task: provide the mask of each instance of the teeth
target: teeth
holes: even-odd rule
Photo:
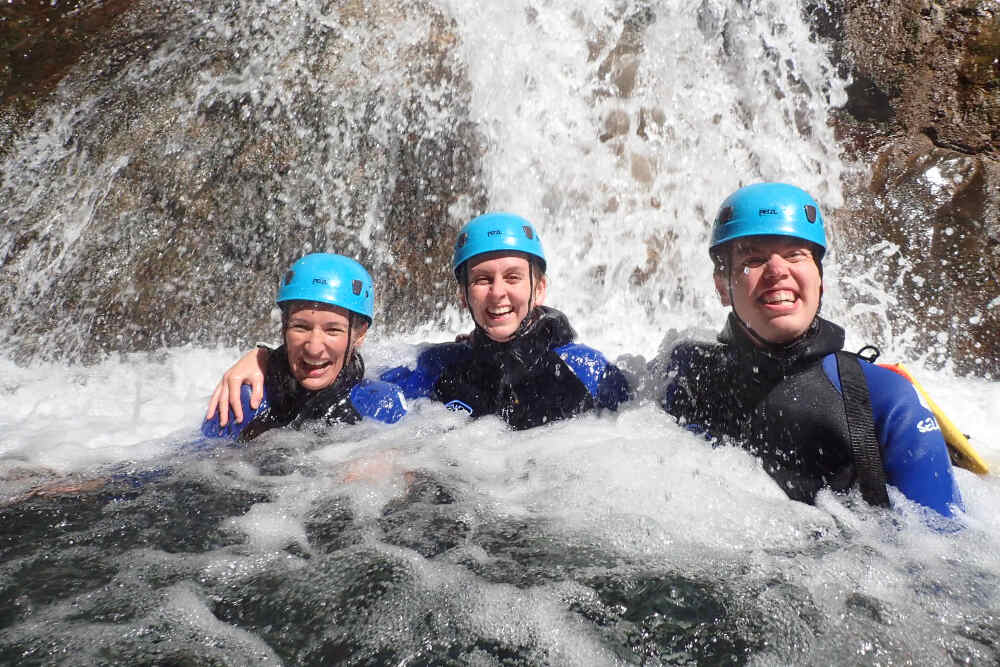
[[[488,313],[492,316],[501,316],[513,312],[513,307],[508,307],[495,310],[488,310]]]
[[[764,302],[768,304],[775,304],[785,302],[794,302],[795,298],[794,294],[790,291],[776,291],[765,294],[761,297]]]

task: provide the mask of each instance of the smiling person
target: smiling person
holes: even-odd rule
[[[547,285],[545,255],[536,230],[529,221],[510,213],[485,213],[466,224],[457,237],[452,264],[460,304],[471,314],[475,331],[455,342],[430,345],[418,355],[416,367],[395,367],[381,374],[381,380],[401,389],[406,399],[430,398],[477,417],[496,414],[514,429],[526,429],[600,408],[615,409],[630,396],[627,382],[621,371],[595,349],[574,342],[575,334],[564,313],[544,305]],[[247,353],[221,379],[208,410],[211,417],[217,405],[230,404],[234,421],[239,422],[258,400],[265,374],[270,374],[270,351],[260,350]]]
[[[650,366],[653,373],[667,380],[659,402],[682,424],[721,443],[743,446],[761,459],[765,469],[791,499],[812,503],[821,487],[845,492],[857,484],[866,502],[887,507],[890,503],[886,485],[894,486],[906,497],[947,517],[962,505],[947,448],[934,416],[922,402],[911,383],[895,373],[841,349],[846,339],[844,329],[818,316],[823,290],[822,260],[827,247],[822,216],[816,202],[800,188],[780,183],[761,183],[738,189],[723,202],[714,223],[709,252],[714,265],[714,282],[722,304],[732,308],[717,343],[682,342]]]
[[[300,258],[283,276],[276,301],[281,311],[283,345],[273,350],[262,348],[248,354],[256,371],[258,359],[265,360],[266,370],[258,370],[255,388],[241,387],[242,380],[232,384],[225,379],[216,387],[201,431],[208,437],[228,437],[245,443],[271,428],[287,427],[298,428],[312,420],[352,424],[366,417],[389,423],[397,422],[405,413],[405,403],[398,387],[386,382],[364,379],[364,365],[359,349],[372,322],[374,294],[373,282],[367,271],[356,261],[337,254],[315,253]]]
[[[452,266],[457,283],[458,301],[470,314],[476,328],[463,340],[430,346],[419,355],[415,369],[399,367],[382,374],[381,379],[399,384],[407,398],[429,397],[475,416],[498,415],[514,429],[527,429],[598,408],[615,409],[628,398],[628,386],[622,373],[595,349],[574,342],[575,334],[564,313],[544,305],[547,286],[545,254],[536,230],[528,220],[509,213],[489,213],[473,219],[462,228],[456,240]]]

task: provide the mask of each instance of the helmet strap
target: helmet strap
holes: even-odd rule
[[[737,311],[733,297],[732,274],[732,267],[730,266],[728,273],[728,287],[731,311],[749,337],[760,347],[766,350],[774,351],[778,351],[786,348],[800,340],[809,333],[812,323],[801,336],[790,342],[780,344],[771,342],[761,337]],[[814,323],[819,316],[822,304],[822,298],[823,290],[821,281],[820,288],[820,298],[816,313],[813,319]],[[822,270],[820,267],[820,275],[822,278]]]

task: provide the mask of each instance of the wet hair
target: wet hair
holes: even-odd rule
[[[544,270],[542,260],[535,256],[520,252],[513,251],[509,254],[520,256],[528,260],[532,279],[536,282],[547,277]],[[459,286],[464,288],[468,286],[468,265],[472,258],[469,259],[460,266],[456,272],[456,276]]]
[[[732,263],[732,255],[735,244],[745,239],[735,239],[710,249],[709,252],[714,268],[714,273],[724,275],[728,274]],[[819,272],[820,278],[823,278],[823,269],[822,258],[824,253],[822,248],[816,244],[802,239],[798,239],[803,241],[809,249]]]
[[[287,328],[293,306],[304,304],[313,304],[319,302],[313,302],[298,300],[294,300],[278,303],[281,314],[281,332],[283,337],[284,333]],[[350,310],[344,309],[348,313],[349,327],[353,332],[359,331],[362,324],[370,324],[368,318]],[[320,304],[324,306],[330,304]],[[352,338],[356,334],[352,333]]]

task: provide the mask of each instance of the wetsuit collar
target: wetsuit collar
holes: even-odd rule
[[[508,341],[498,342],[490,339],[478,325],[471,336],[472,347],[482,350],[502,350],[525,345],[533,346],[536,342],[548,349],[572,342],[576,338],[576,333],[562,312],[548,306],[536,306],[524,319],[514,335]]]
[[[769,344],[764,347],[758,346],[740,319],[731,311],[726,324],[717,339],[722,343],[734,346],[746,354],[758,355],[783,363],[815,360],[842,349],[845,341],[844,328],[817,316],[803,335],[787,344]]]

